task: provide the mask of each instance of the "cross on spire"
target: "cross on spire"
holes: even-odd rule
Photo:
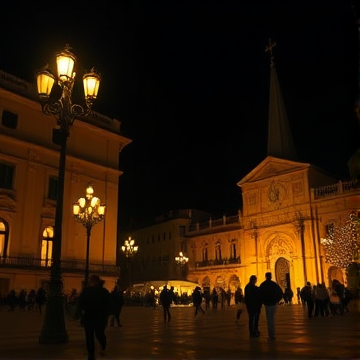
[[[265,47],[265,52],[270,52],[270,65],[273,66],[274,64],[274,57],[272,49],[276,46],[276,42],[271,42],[271,38],[269,38],[269,45]]]

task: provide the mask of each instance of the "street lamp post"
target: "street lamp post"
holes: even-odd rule
[[[189,258],[185,256],[184,256],[183,252],[180,251],[179,254],[179,256],[175,257],[175,260],[178,265],[179,265],[180,279],[182,278],[182,270],[183,266],[185,266],[188,262]]]
[[[86,229],[87,238],[86,255],[86,263],[84,283],[84,287],[88,286],[89,270],[89,254],[91,231],[93,226],[104,219],[105,213],[105,205],[100,205],[100,199],[94,196],[93,195],[94,191],[93,186],[89,184],[86,190],[86,194],[85,198],[79,198],[78,202],[73,205],[73,212],[75,220],[81,223]]]
[[[126,240],[125,240],[124,244],[121,248],[122,251],[127,259],[127,263],[129,282],[129,286],[131,286],[131,280],[130,263],[131,257],[132,259],[137,252],[139,248],[138,246],[135,246],[135,240],[130,237]]]
[[[76,117],[89,115],[91,111],[92,105],[97,96],[100,80],[100,76],[93,70],[89,73],[84,75],[83,79],[85,99],[85,107],[73,103],[71,98],[76,74],[74,70],[76,63],[76,57],[72,54],[68,45],[66,45],[65,49],[56,55],[57,71],[57,76],[54,76],[47,67],[37,72],[37,87],[39,98],[43,113],[47,115],[52,115],[56,117],[58,128],[53,130],[53,141],[60,146],[60,154],[58,172],[57,196],[55,216],[52,261],[50,269],[50,275],[49,288],[47,296],[45,316],[41,333],[39,337],[39,343],[47,343],[51,344],[68,342],[68,337],[65,325],[64,302],[61,269],[61,249],[64,187],[66,166],[66,152],[67,140],[69,136],[71,127]]]

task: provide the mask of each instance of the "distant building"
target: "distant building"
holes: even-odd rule
[[[188,252],[186,235],[191,225],[197,222],[202,222],[209,218],[210,214],[202,211],[191,209],[181,209],[168,212],[167,214],[157,217],[153,224],[141,228],[124,234],[124,240],[130,235],[139,247],[138,253],[130,260],[131,282],[133,283],[160,280],[185,279],[186,275],[187,264],[178,264],[174,258],[179,257],[179,253],[182,251],[185,257]],[[126,261],[120,261],[122,267],[121,272],[123,275],[125,284],[130,285],[127,276]]]

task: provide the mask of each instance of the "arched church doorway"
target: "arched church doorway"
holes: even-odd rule
[[[275,281],[279,284],[283,291],[287,288],[291,288],[290,275],[290,268],[288,260],[282,257],[279,257],[275,264]]]
[[[238,287],[240,287],[241,283],[240,285],[240,280],[238,276],[236,275],[231,275],[230,279],[229,280],[229,286],[236,289]]]
[[[341,269],[335,266],[331,266],[329,269],[328,273],[329,279],[329,283],[328,285],[330,288],[333,281],[334,280],[338,280],[342,285],[344,282],[344,277],[343,273]]]

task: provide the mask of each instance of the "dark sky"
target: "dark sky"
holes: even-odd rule
[[[267,139],[269,83],[269,55],[264,51],[270,37],[277,43],[274,52],[278,75],[297,151],[303,160],[348,178],[347,160],[360,145],[359,124],[353,111],[358,89],[358,28],[352,0],[282,1],[271,0],[201,1],[79,1],[76,9],[71,8],[75,2],[12,1],[2,0],[0,4],[0,68],[32,82],[36,70],[51,62],[55,53],[69,43],[78,58],[80,74],[94,66],[102,75],[99,97],[92,109],[121,121],[122,134],[134,141],[120,153],[120,169],[125,173],[120,179],[120,218],[123,225],[155,216],[172,209],[195,208],[208,211],[215,215],[234,214],[241,206],[241,193],[237,183],[266,157]]]

